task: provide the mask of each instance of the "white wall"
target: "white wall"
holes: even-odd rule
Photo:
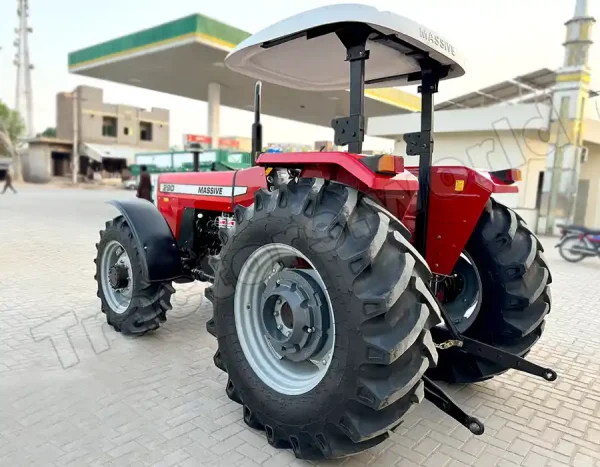
[[[534,104],[507,105],[479,108],[437,111],[434,118],[434,129],[436,134],[451,133],[489,131],[504,131],[511,130],[515,132],[547,130],[549,122],[551,107],[545,104]],[[403,134],[420,131],[420,112],[410,114],[376,117],[369,118],[366,133],[370,136],[395,138]]]
[[[590,181],[589,189],[586,212],[585,225],[591,228],[600,228],[600,145],[588,144],[589,153],[587,161],[581,165],[580,179]]]
[[[44,145],[30,145],[26,151],[21,155],[22,161],[22,172],[24,181],[32,183],[45,183],[51,181],[51,164],[52,164],[50,148]]]
[[[442,134],[436,134],[434,142],[434,165],[458,165],[489,170],[498,170],[510,168],[521,168],[523,181],[517,183],[520,193],[512,194],[501,194],[495,195],[496,199],[510,207],[525,210],[535,210],[537,195],[537,187],[539,172],[544,171],[547,144],[538,138],[535,132],[520,133],[509,131],[494,132]],[[400,155],[404,155],[406,165],[418,165],[418,156],[406,156],[406,145],[402,139],[395,144],[394,153]]]

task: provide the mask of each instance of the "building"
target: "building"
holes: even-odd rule
[[[55,138],[40,137],[29,140],[27,150],[22,154],[21,167],[24,181],[31,183],[47,183],[51,180],[53,176],[66,176],[71,174],[71,169],[73,146],[72,140],[63,140]]]
[[[545,68],[470,93],[436,105],[434,155],[434,163],[438,165],[460,165],[493,170],[517,167],[523,172],[518,194],[498,195],[498,199],[514,209],[539,233],[549,234],[556,233],[558,223],[573,222],[600,229],[600,123],[597,104],[592,100],[598,95],[589,91],[590,69],[587,64],[594,20],[588,13],[587,0],[576,0],[575,16],[566,23],[565,59],[558,71]],[[420,113],[392,116],[375,117],[368,120],[368,135],[395,139],[395,154],[406,154],[404,134],[420,131]],[[418,158],[406,157],[406,164],[418,164]]]
[[[35,138],[29,141],[29,150],[23,159],[23,173],[25,181],[38,182],[48,182],[52,176],[72,176],[73,164],[73,148],[75,140],[79,156],[77,165],[80,176],[85,176],[88,172],[88,168],[102,172],[104,178],[120,177],[121,170],[134,162],[136,153],[156,151],[165,151],[169,149],[169,110],[157,108],[147,110],[123,104],[104,103],[103,89],[87,86],[79,86],[72,92],[61,92],[56,95],[56,138]]]
[[[252,139],[248,137],[232,136],[225,136],[220,138],[219,139],[219,143],[217,147],[219,149],[225,149],[238,151],[245,152],[252,152]]]
[[[95,144],[129,146],[149,150],[164,150],[169,148],[169,110],[153,108],[148,110],[122,104],[112,104],[104,102],[102,89],[88,86],[78,86],[73,93],[59,92],[56,97],[56,137],[65,140],[73,140],[74,127],[73,120],[74,111],[79,113],[78,138],[84,144]],[[74,98],[77,101],[74,106]]]

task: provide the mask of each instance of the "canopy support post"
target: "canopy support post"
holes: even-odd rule
[[[348,152],[356,154],[361,154],[365,130],[364,108],[365,64],[369,57],[369,52],[366,48],[367,39],[372,32],[371,28],[354,26],[335,32],[347,51],[346,61],[350,61],[350,99],[349,106],[351,114],[347,117],[335,119],[331,122],[335,133],[334,141],[336,145],[341,146],[348,145]]]

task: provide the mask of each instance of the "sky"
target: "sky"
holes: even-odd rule
[[[200,13],[252,33],[293,14],[323,5],[350,2],[333,0],[311,0],[293,1],[269,0],[204,2],[200,0],[101,0],[30,0],[30,57],[35,68],[32,73],[35,132],[54,126],[56,92],[69,91],[81,83],[104,88],[105,102],[127,104],[145,108],[156,107],[168,108],[171,112],[171,144],[181,144],[183,133],[207,134],[207,104],[198,101],[70,74],[67,67],[67,54],[73,51],[194,13]],[[562,44],[565,38],[565,22],[573,16],[575,0],[363,0],[359,2],[397,13],[420,23],[448,38],[460,49],[466,59],[466,76],[441,83],[438,102],[544,67],[555,69],[561,65],[564,55]],[[13,43],[17,25],[16,0],[0,0],[0,100],[14,107],[16,69],[12,63],[15,50]],[[294,142],[312,145],[315,140],[333,140],[333,130],[271,117],[264,117],[263,124],[265,142]],[[252,117],[251,112],[221,108],[221,134],[226,135],[250,136]],[[593,72],[600,61],[600,26],[596,25],[590,63]],[[394,146],[390,141],[367,137],[364,149],[389,150]],[[600,19],[600,0],[590,0],[590,14]],[[592,89],[600,90],[600,75],[592,75]],[[404,89],[416,93],[413,87]]]

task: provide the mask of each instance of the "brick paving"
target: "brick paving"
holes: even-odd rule
[[[228,399],[224,391],[226,376],[212,365],[216,342],[204,329],[210,313],[199,284],[179,286],[168,322],[157,332],[137,339],[124,337],[106,326],[95,292],[93,257],[100,227],[116,212],[103,201],[116,197],[131,197],[131,192],[42,188],[22,186],[19,195],[0,195],[0,445],[0,465],[81,466],[255,466],[276,467],[312,465],[295,459],[291,452],[271,449],[263,434],[249,429],[242,421],[240,407]],[[561,261],[553,247],[553,239],[545,239],[546,256],[554,277],[553,291],[554,307],[541,340],[530,357],[559,371],[559,380],[553,384],[512,371],[494,380],[468,387],[459,386],[449,389],[458,401],[486,423],[486,434],[476,438],[426,401],[410,414],[389,440],[374,449],[348,459],[317,463],[326,466],[463,467],[467,466],[500,467],[600,467],[600,261],[591,259],[575,265]]]

